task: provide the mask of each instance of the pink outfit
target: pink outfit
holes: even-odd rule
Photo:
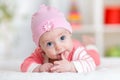
[[[43,5],[41,5],[40,8],[32,17],[31,27],[33,36],[33,40],[38,47],[39,45],[38,46],[39,39],[42,35],[43,34],[46,32],[56,28],[63,28],[67,30],[71,33],[72,33],[72,28],[68,21],[66,20],[64,15],[62,14],[64,13],[62,13],[55,8]]]
[[[68,59],[68,60],[73,62],[75,67],[79,74],[80,73],[89,72],[94,70],[96,69],[96,65],[97,67],[100,63],[100,58],[96,49],[94,48],[87,49],[87,52],[86,49],[77,41],[73,41],[74,47],[72,51],[69,55],[67,59]],[[24,61],[21,66],[21,71],[24,72],[28,72],[28,71],[32,72],[33,70],[34,69],[39,65],[43,64],[45,60],[45,58],[43,56],[44,52],[42,51],[40,47],[36,48],[35,52],[33,52],[31,56],[30,56],[26,59]]]

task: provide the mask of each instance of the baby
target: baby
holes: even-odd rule
[[[85,48],[79,41],[71,39],[72,33],[72,28],[71,26],[65,18],[65,16],[61,12],[56,9],[55,8],[43,5],[41,5],[39,10],[34,14],[32,18],[32,22],[31,27],[33,36],[33,40],[35,43],[37,47],[35,50],[29,57],[25,59],[21,66],[21,71],[24,72],[59,72],[57,73],[66,72],[70,72],[83,73],[92,71],[96,69],[96,68],[100,63],[100,58],[96,49],[92,47],[93,48]]]

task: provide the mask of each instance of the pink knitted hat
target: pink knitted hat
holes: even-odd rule
[[[38,42],[39,44],[39,38],[46,32],[51,30],[52,29],[59,28],[63,28],[67,30],[71,33],[72,33],[72,27],[71,26],[65,18],[65,15],[64,17],[63,13],[60,12],[56,9],[55,8],[43,5],[41,5],[39,10],[34,14],[33,13],[32,19],[31,26],[33,38],[33,40],[37,46],[39,46]]]

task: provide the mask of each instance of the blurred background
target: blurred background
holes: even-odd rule
[[[38,10],[40,5],[43,4],[44,4],[56,7],[57,8],[64,13],[66,17],[71,24],[73,28],[73,37],[78,39],[81,40],[81,36],[83,35],[87,35],[93,37],[95,41],[95,44],[100,52],[100,56],[105,57],[120,57],[120,0],[62,0],[64,1],[60,0],[0,0],[0,60],[4,60],[15,59],[13,60],[19,59],[23,60],[25,58],[33,52],[35,48],[35,45],[32,40],[31,27],[31,18],[32,14]]]

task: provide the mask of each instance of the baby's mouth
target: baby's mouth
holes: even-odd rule
[[[59,53],[57,54],[57,58],[55,59],[49,59],[49,62],[54,63],[54,61],[57,61],[62,60],[62,53],[64,56],[64,52]]]
[[[58,54],[57,57],[58,60],[62,60],[61,55],[62,54]]]
[[[58,54],[56,58],[57,59],[50,59],[49,57],[49,62],[54,63],[54,61],[57,61],[62,60],[61,54]]]

